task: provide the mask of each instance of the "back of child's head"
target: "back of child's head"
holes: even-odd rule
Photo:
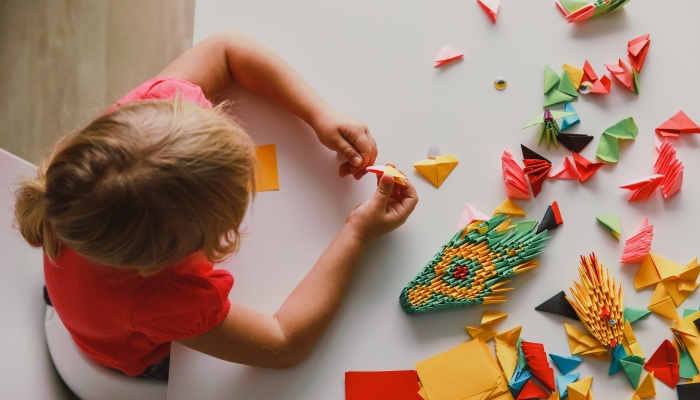
[[[254,147],[250,138],[221,108],[208,109],[177,99],[133,102],[121,105],[116,111],[98,118],[82,130],[64,138],[40,168],[37,178],[24,181],[16,194],[15,216],[20,232],[30,245],[43,248],[50,259],[57,259],[64,244],[88,259],[103,265],[155,270],[177,262],[200,250],[212,262],[220,261],[238,249],[240,227],[253,189],[256,164]]]

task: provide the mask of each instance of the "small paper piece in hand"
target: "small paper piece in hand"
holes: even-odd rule
[[[388,165],[384,166],[380,165],[376,165],[372,166],[366,168],[367,171],[375,174],[381,176],[385,174],[389,175],[393,177],[395,183],[406,186],[403,180],[408,178],[400,172],[394,168]]]

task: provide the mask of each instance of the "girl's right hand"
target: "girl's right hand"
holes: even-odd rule
[[[369,199],[354,209],[347,218],[346,225],[360,240],[367,243],[381,236],[394,230],[403,224],[415,208],[418,202],[417,192],[414,186],[409,180],[405,179],[405,186],[394,183],[393,176],[385,174],[379,177],[376,191]]]

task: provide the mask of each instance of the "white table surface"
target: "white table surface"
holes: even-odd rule
[[[495,27],[474,0],[410,1],[359,0],[342,2],[319,0],[279,1],[199,0],[195,9],[195,43],[215,32],[232,28],[244,30],[284,56],[333,106],[367,122],[377,141],[380,163],[396,162],[417,185],[421,201],[406,225],[370,246],[338,315],[308,358],[296,368],[280,371],[252,368],[217,360],[175,344],[172,349],[170,399],[343,399],[345,371],[412,369],[414,364],[469,339],[463,325],[477,325],[486,308],[510,313],[499,331],[523,324],[523,339],[544,343],[547,353],[570,354],[561,316],[537,312],[533,308],[576,280],[579,255],[595,251],[611,272],[623,282],[626,305],[645,309],[654,288],[636,293],[631,283],[637,267],[617,264],[623,247],[596,223],[595,215],[617,214],[622,217],[624,240],[647,214],[656,231],[652,250],[683,265],[700,253],[696,231],[700,210],[696,205],[700,190],[700,137],[689,135],[673,141],[686,168],[684,187],[677,196],[665,202],[658,191],[647,203],[627,204],[627,193],[617,186],[651,174],[655,128],[682,108],[700,123],[697,37],[700,2],[688,0],[660,1],[636,0],[614,15],[600,17],[579,25],[568,25],[551,0],[503,1]],[[558,166],[567,150],[536,149],[536,127],[523,131],[519,128],[542,111],[542,70],[545,62],[558,71],[563,62],[579,66],[588,58],[600,76],[605,72],[603,64],[627,58],[627,41],[650,32],[652,44],[641,75],[641,94],[638,98],[615,81],[610,96],[583,96],[573,103],[583,122],[571,131],[597,137],[581,154],[592,160],[602,131],[627,116],[634,116],[641,131],[636,140],[621,144],[621,163],[606,166],[584,185],[571,181],[548,180],[538,198],[520,203],[532,219],[540,220],[551,201],[559,201],[565,224],[553,233],[540,268],[516,278],[507,303],[497,306],[464,308],[413,316],[405,315],[397,302],[400,291],[452,235],[466,201],[488,214],[505,198],[500,157],[508,145],[520,159],[520,143],[541,152]],[[348,212],[373,192],[373,178],[358,182],[336,178],[337,159],[316,142],[313,132],[301,121],[257,95],[234,89],[235,111],[258,144],[277,143],[281,190],[259,194],[247,217],[247,234],[239,255],[223,264],[237,279],[229,298],[273,314],[341,227]],[[624,373],[607,377],[608,363],[587,359],[577,370],[584,378],[594,374],[593,394],[597,400],[630,399],[633,393]],[[462,161],[440,189],[435,189],[410,166],[426,156],[427,146],[436,143]],[[649,357],[670,334],[671,321],[654,314],[633,326],[643,350]],[[432,62],[444,44],[465,52],[464,60],[433,70]],[[657,380],[658,399],[675,399],[675,392]],[[503,75],[510,83],[503,93],[493,89],[493,79]],[[700,294],[695,292],[680,308],[699,308]]]

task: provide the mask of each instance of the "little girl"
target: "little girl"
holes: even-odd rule
[[[44,271],[49,299],[79,348],[96,362],[131,375],[167,380],[171,341],[177,341],[190,348],[227,361],[262,367],[283,368],[294,366],[306,356],[336,313],[359,261],[370,241],[401,226],[419,201],[414,187],[408,180],[405,186],[395,185],[388,174],[379,178],[376,193],[348,215],[345,225],[299,285],[292,292],[275,315],[266,315],[228,300],[234,280],[228,271],[212,267],[239,248],[239,229],[254,188],[256,164],[252,140],[220,107],[213,108],[209,99],[224,91],[233,81],[263,94],[311,124],[323,145],[341,154],[348,161],[340,166],[340,175],[361,178],[377,156],[376,143],[364,124],[331,108],[289,65],[267,48],[237,31],[213,35],[178,58],[157,77],[142,84],[82,130],[64,138],[40,168],[36,179],[26,180],[18,190],[15,213],[20,232],[30,245],[44,249]]]

